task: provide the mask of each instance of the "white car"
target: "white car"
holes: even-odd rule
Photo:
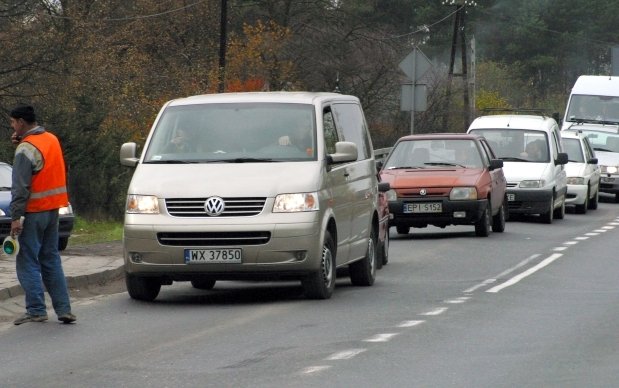
[[[574,205],[576,213],[582,214],[586,213],[588,209],[597,209],[600,183],[600,168],[598,164],[598,160],[588,138],[582,131],[564,130],[561,134],[564,149],[568,155],[569,162],[566,166],[567,182],[567,190],[566,205]]]
[[[555,219],[563,219],[565,214],[565,201],[567,190],[567,178],[564,165],[568,162],[568,155],[563,151],[557,122],[552,118],[545,115],[502,114],[477,117],[470,125],[468,131],[485,137],[492,148],[496,156],[504,161],[503,171],[507,182],[507,194],[509,214],[538,214],[543,222],[550,224]]]

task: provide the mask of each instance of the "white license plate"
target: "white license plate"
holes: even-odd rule
[[[242,249],[238,248],[225,248],[220,249],[184,249],[184,259],[186,264],[201,263],[242,263]]]
[[[507,200],[510,201],[515,201],[515,194],[511,193],[510,195],[508,192],[507,196]]]
[[[615,178],[609,177],[601,177],[601,182],[604,183],[613,183],[615,180]]]
[[[442,213],[442,202],[421,202],[419,203],[405,203],[403,208],[404,213]]]

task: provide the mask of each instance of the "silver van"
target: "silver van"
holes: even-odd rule
[[[159,112],[139,157],[136,143],[123,143],[120,153],[121,165],[136,167],[127,194],[123,241],[127,289],[132,299],[155,300],[162,286],[177,281],[190,281],[194,288],[211,289],[217,280],[301,280],[307,298],[328,299],[334,290],[337,268],[348,266],[352,284],[370,287],[374,283],[378,248],[378,186],[372,145],[360,102],[356,97],[330,93],[286,92],[259,92],[204,95],[168,101]]]

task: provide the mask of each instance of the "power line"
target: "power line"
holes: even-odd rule
[[[158,13],[146,15],[142,15],[126,17],[118,18],[105,18],[100,19],[98,20],[106,22],[123,21],[127,21],[154,18],[165,15],[181,11],[195,6],[208,1],[206,0],[201,0],[181,7],[166,11]],[[74,18],[72,17],[49,14],[50,17],[60,19],[67,19],[72,20],[83,19],[81,18]]]

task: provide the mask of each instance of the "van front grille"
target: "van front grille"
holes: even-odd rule
[[[160,244],[168,246],[236,246],[260,245],[267,244],[270,239],[271,233],[267,231],[259,231],[255,232],[163,232],[157,233],[157,237]]]
[[[229,197],[223,199],[226,204],[223,213],[215,217],[242,217],[258,215],[263,210],[266,200],[264,197]],[[167,209],[169,214],[176,217],[212,217],[205,212],[205,201],[209,198],[169,198],[165,200]]]

